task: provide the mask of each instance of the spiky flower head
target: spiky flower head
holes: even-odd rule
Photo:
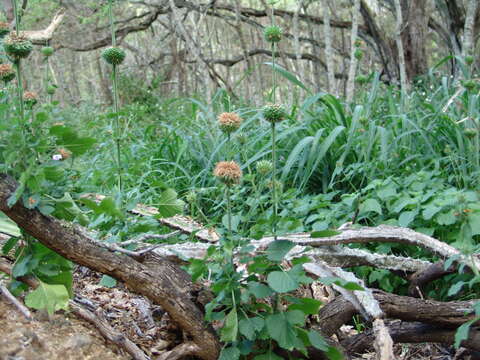
[[[271,161],[267,160],[261,160],[256,162],[256,170],[258,174],[264,176],[270,174],[273,170],[273,164]]]
[[[108,63],[112,65],[120,65],[124,60],[126,56],[126,54],[124,50],[118,47],[108,47],[110,48],[106,48],[102,53],[102,56],[104,60]]]
[[[6,36],[10,31],[9,26],[9,24],[5,22],[0,22],[0,38],[2,38]]]
[[[465,136],[469,138],[473,138],[478,134],[478,130],[474,128],[466,128],[464,131]]]
[[[467,81],[463,81],[462,84],[466,89],[471,91],[476,89],[476,82],[473,80],[465,80]]]
[[[233,112],[223,112],[225,113],[221,113],[218,117],[218,120],[220,128],[224,133],[229,134],[237,130],[240,126],[242,122],[242,118],[237,114]]]
[[[227,186],[231,186],[239,183],[242,177],[242,171],[237,163],[233,161],[222,161],[217,163],[213,173],[215,177],[216,177]]]
[[[357,60],[361,60],[363,57],[363,51],[359,49],[356,49],[354,53],[354,55]]]
[[[72,153],[68,150],[64,148],[59,148],[58,151],[58,153],[62,156],[62,160],[65,160],[71,157],[72,155]]]
[[[465,63],[468,65],[472,65],[474,61],[474,57],[470,55],[466,55],[468,56],[465,56]]]
[[[367,83],[368,81],[368,77],[364,75],[358,75],[355,79],[355,80],[359,85],[363,85]]]
[[[264,37],[267,42],[274,43],[278,43],[282,38],[282,30],[280,27],[273,25],[274,26],[269,26],[265,28],[264,33]]]
[[[191,204],[195,203],[197,200],[197,194],[194,190],[187,192],[185,199],[186,197],[186,201]]]
[[[287,116],[287,115],[286,111],[282,105],[278,104],[269,104],[265,106],[264,107],[262,111],[265,120],[271,123],[277,123],[283,121]]]
[[[15,78],[15,72],[11,65],[9,64],[0,64],[0,80],[6,83],[9,82]]]
[[[52,56],[54,54],[54,50],[53,47],[49,46],[44,46],[46,47],[42,47],[41,51],[43,55],[43,56],[48,57]]]
[[[33,45],[25,36],[21,35],[17,35],[12,31],[5,39],[3,43],[4,49],[7,55],[16,60],[28,57],[33,49]]]
[[[247,143],[248,139],[246,135],[242,133],[238,133],[236,136],[236,141],[241,145],[245,145]]]
[[[46,91],[48,95],[54,95],[56,91],[57,87],[54,85],[48,85]]]
[[[36,93],[34,92],[29,91],[25,91],[23,95],[23,99],[24,101],[26,106],[31,108],[32,107],[37,104],[38,100],[38,97]]]

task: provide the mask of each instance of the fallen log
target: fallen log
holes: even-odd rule
[[[163,258],[148,253],[148,261],[141,263],[130,257],[114,253],[103,247],[78,226],[63,222],[49,216],[42,215],[39,211],[27,209],[19,202],[9,208],[7,201],[15,191],[17,184],[12,178],[4,174],[0,174],[0,210],[16,223],[27,233],[55,252],[74,262],[115,278],[120,281],[124,282],[129,289],[147,297],[167,311],[172,319],[192,340],[185,345],[170,351],[171,357],[193,355],[206,360],[216,360],[219,354],[220,346],[216,333],[212,327],[205,325],[203,313],[195,304],[190,297],[188,291],[192,286],[189,276],[176,265]]]

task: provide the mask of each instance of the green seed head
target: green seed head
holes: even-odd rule
[[[261,160],[256,162],[256,170],[259,175],[264,176],[268,175],[269,174],[273,171],[273,165],[271,161],[267,160]]]
[[[14,60],[18,60],[23,58],[27,58],[33,49],[33,45],[27,38],[22,35],[17,36],[15,33],[10,33],[5,39],[3,44],[6,54]]]
[[[41,49],[42,54],[46,57],[49,57],[53,55],[54,51],[53,47],[47,46],[46,46]]]
[[[367,83],[368,81],[368,77],[367,77],[363,75],[358,75],[355,79],[355,80],[359,85],[363,85]]]
[[[361,60],[363,57],[363,51],[359,49],[356,49],[354,53],[354,55],[357,60]]]
[[[277,123],[283,121],[287,116],[286,110],[284,109],[282,105],[278,104],[269,104],[264,107],[262,111],[264,119],[269,122],[272,123]]]
[[[0,22],[0,39],[4,37],[10,32],[9,25],[8,23],[4,22]]]
[[[472,65],[474,61],[474,57],[469,55],[465,57],[465,63],[468,65]]]
[[[464,135],[468,138],[474,138],[478,133],[477,129],[473,128],[466,128],[464,131]]]
[[[237,142],[241,145],[245,145],[247,143],[248,139],[246,135],[242,133],[238,133],[240,134],[237,134],[236,138]]]
[[[189,191],[186,195],[186,201],[191,204],[195,203],[197,200],[197,193],[193,190],[191,191]]]
[[[48,85],[47,89],[46,90],[47,94],[50,95],[54,95],[56,91],[57,87],[54,85]]]
[[[277,43],[281,40],[282,36],[282,30],[280,27],[276,26],[270,26],[265,28],[264,32],[264,36],[266,41],[272,43]]]
[[[104,60],[108,63],[112,65],[120,65],[124,60],[126,56],[126,54],[124,50],[118,47],[108,47],[110,48],[106,48],[102,53],[102,56]]]
[[[0,64],[0,80],[4,82],[5,83],[7,83],[11,81],[15,78],[15,72],[11,65],[9,64]]]
[[[476,87],[476,82],[473,80],[467,80],[462,83],[463,85],[466,89],[471,91],[475,89]]]

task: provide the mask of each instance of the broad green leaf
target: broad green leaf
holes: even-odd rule
[[[436,217],[436,222],[440,225],[451,225],[457,222],[458,218],[459,217],[456,217],[454,213],[455,213],[454,210],[450,210],[449,212],[440,214]]]
[[[283,360],[285,359],[277,355],[271,351],[268,352],[268,353],[260,355],[254,356],[256,357],[252,360]]]
[[[327,351],[329,346],[328,345],[323,337],[317,332],[311,329],[308,333],[308,338],[311,344],[316,348],[323,351]]]
[[[35,290],[31,292],[25,297],[25,301],[26,305],[32,308],[39,310],[46,310],[49,315],[53,315],[56,311],[62,309],[66,310],[68,308],[69,296],[67,289],[64,285],[52,285],[39,281],[39,286]]]
[[[309,298],[300,298],[297,303],[293,304],[288,307],[288,310],[299,310],[303,312],[304,314],[313,315],[317,315],[320,307],[322,304],[322,302],[315,299]]]
[[[182,212],[185,203],[177,198],[177,193],[172,189],[167,189],[161,194],[157,204],[156,203],[159,213],[160,217],[170,217]]]
[[[21,236],[21,234],[20,230],[16,224],[8,218],[2,213],[0,211],[0,233],[2,233],[10,236],[17,237]]]
[[[292,350],[299,345],[303,347],[303,344],[297,336],[295,329],[292,325],[287,318],[286,313],[283,312],[271,315],[266,318],[266,324],[269,335],[283,348],[288,350]]]
[[[286,240],[276,240],[278,241],[273,241],[268,247],[266,251],[267,258],[272,261],[282,261],[285,256],[295,245],[293,242]]]
[[[380,215],[382,214],[382,209],[380,203],[375,199],[366,199],[360,206],[360,211],[361,213],[374,212]]]
[[[456,332],[455,335],[455,342],[454,346],[458,349],[463,341],[467,339],[469,334],[470,328],[473,323],[479,320],[479,318],[475,318],[475,319],[469,321],[463,324],[459,327],[458,327]]]
[[[254,317],[252,318],[245,318],[239,321],[239,329],[240,333],[250,340],[254,340],[255,338],[255,332],[259,332],[263,329],[264,325],[264,321],[262,318],[258,317]]]
[[[238,348],[236,347],[229,347],[227,348],[223,348],[221,352],[218,360],[238,360],[240,357],[240,352]]]
[[[284,293],[292,291],[298,288],[299,284],[291,275],[285,272],[281,271],[276,271],[269,273],[267,279],[268,285],[275,291],[280,293]]]
[[[413,210],[411,211],[403,211],[400,215],[398,221],[399,226],[404,227],[408,227],[413,220],[414,220],[418,213],[418,210]]]
[[[225,324],[223,328],[221,330],[221,340],[225,342],[231,342],[236,341],[238,333],[238,317],[237,312],[235,308],[233,308],[228,314],[225,319]]]
[[[258,299],[265,298],[272,295],[273,293],[271,289],[267,286],[263,284],[256,282],[249,282],[248,285],[249,291]]]
[[[462,288],[466,283],[462,281],[460,281],[452,285],[448,291],[447,296],[452,296],[457,294]]]
[[[117,280],[107,275],[103,275],[99,283],[99,285],[109,288],[112,288],[116,286],[117,282]]]

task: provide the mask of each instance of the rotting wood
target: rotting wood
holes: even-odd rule
[[[19,202],[10,208],[6,203],[17,187],[17,183],[7,175],[0,173],[0,209],[26,232],[52,250],[70,260],[117,279],[124,282],[129,289],[147,297],[167,311],[174,322],[192,338],[194,346],[189,347],[191,354],[206,360],[214,360],[218,357],[220,346],[216,333],[212,327],[205,325],[203,313],[190,298],[188,290],[183,284],[191,284],[189,276],[177,266],[165,259],[158,257],[151,263],[147,262],[141,263],[130,257],[116,254],[101,247],[97,241],[90,237],[80,227],[60,221],[52,217],[43,215],[38,210],[30,210],[26,208]]]

